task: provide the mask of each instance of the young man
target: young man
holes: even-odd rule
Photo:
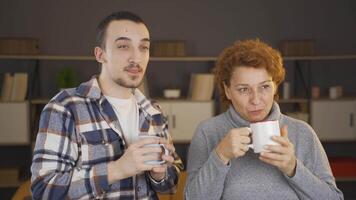
[[[83,83],[76,88],[65,90],[57,95],[47,104],[42,112],[31,171],[32,171],[31,188],[34,199],[157,199],[156,192],[174,192],[182,165],[180,160],[176,153],[167,129],[167,125],[158,106],[147,100],[141,92],[136,89],[141,83],[148,63],[150,41],[148,29],[140,17],[130,12],[116,12],[105,18],[98,26],[98,45],[94,51],[96,59],[101,65],[101,72],[99,76],[94,76],[90,81]],[[146,145],[162,143],[169,150],[171,154],[161,156],[166,164],[149,164],[146,162],[152,160],[153,154],[162,151],[160,147],[150,147]],[[143,139],[138,138],[146,135],[160,136]]]

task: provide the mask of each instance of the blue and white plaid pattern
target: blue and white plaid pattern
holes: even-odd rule
[[[93,77],[90,81],[83,83],[77,88],[64,90],[54,97],[45,107],[42,111],[31,170],[32,174],[31,187],[34,199],[157,199],[156,192],[170,193],[174,192],[182,165],[180,158],[175,154],[175,164],[169,167],[166,178],[161,182],[155,182],[146,173],[121,180],[109,186],[107,176],[107,162],[116,160],[122,156],[126,148],[122,135],[119,122],[111,105],[101,93],[96,77]],[[134,89],[133,93],[139,105],[139,135],[156,135],[172,141],[168,132],[166,121],[162,114],[158,105],[153,102],[148,101],[140,91]]]

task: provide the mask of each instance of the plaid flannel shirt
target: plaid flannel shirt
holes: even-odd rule
[[[42,111],[31,170],[32,174],[31,183],[32,194],[34,199],[158,199],[155,192],[174,193],[182,164],[178,155],[174,154],[175,160],[174,164],[168,167],[166,178],[159,182],[154,181],[147,172],[121,180],[113,184],[108,185],[107,168],[107,163],[119,159],[123,154],[127,147],[123,138],[119,122],[111,105],[102,94],[95,76],[90,81],[83,83],[77,88],[64,90],[55,96],[45,107]],[[156,135],[172,141],[167,129],[167,123],[159,108],[155,103],[148,101],[140,91],[134,89],[133,93],[139,105],[139,135]]]

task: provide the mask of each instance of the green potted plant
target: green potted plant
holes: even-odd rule
[[[72,68],[66,67],[68,68],[64,68],[58,72],[56,79],[57,79],[57,85],[60,90],[62,90],[68,88],[76,87],[78,83],[77,75],[76,74]]]

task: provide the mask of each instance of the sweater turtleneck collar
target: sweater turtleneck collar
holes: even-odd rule
[[[234,127],[243,127],[250,126],[250,122],[246,120],[236,111],[232,105],[231,104],[227,112],[226,113],[227,117]],[[275,101],[272,106],[271,110],[265,121],[280,120],[281,114],[280,109],[277,103]]]

